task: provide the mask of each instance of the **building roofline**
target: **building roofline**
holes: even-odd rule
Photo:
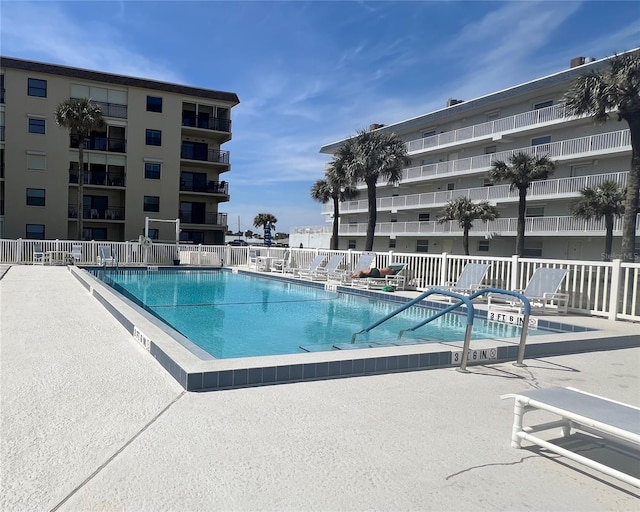
[[[375,131],[386,133],[396,130],[407,131],[415,127],[421,126],[427,123],[434,122],[451,114],[460,113],[503,99],[522,94],[526,94],[544,87],[571,80],[588,72],[599,69],[616,55],[606,57],[572,68],[562,70],[549,75],[526,82],[447,107],[401,121],[387,125]],[[322,146],[319,153],[330,153],[349,139],[345,138]],[[622,55],[640,50],[640,47],[617,54]]]
[[[84,69],[21,59],[10,57],[0,56],[0,67],[63,76],[92,81],[102,82],[162,91],[229,102],[234,106],[240,103],[238,96],[234,93],[194,87],[153,80]]]

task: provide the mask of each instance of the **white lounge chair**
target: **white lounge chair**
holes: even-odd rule
[[[35,264],[44,265],[46,262],[46,253],[43,251],[41,243],[36,243],[34,244],[33,253],[33,261],[32,259],[34,266]]]
[[[356,274],[361,271],[369,269],[376,255],[374,252],[365,252],[360,255],[353,269],[349,270],[337,270],[328,274],[328,279],[334,281],[339,281],[342,283],[350,283],[352,274]]]
[[[98,260],[98,264],[104,266],[108,265],[113,266],[117,263],[117,261],[113,254],[110,246],[100,246],[99,249]]]
[[[334,254],[330,259],[325,266],[318,268],[314,270],[305,271],[301,271],[297,274],[300,278],[314,280],[327,280],[329,275],[333,272],[337,271],[344,259],[344,254]]]
[[[282,258],[277,258],[272,260],[271,269],[269,269],[273,272],[285,273],[290,266],[291,254],[291,250],[286,250]]]
[[[399,290],[404,290],[406,285],[406,277],[405,273],[406,267],[406,263],[392,263],[387,266],[392,269],[393,273],[384,277],[376,278],[370,277],[358,278],[352,279],[351,286],[369,289],[381,289],[387,286],[393,286],[394,289]]]
[[[82,246],[80,245],[72,245],[71,257],[72,263],[77,264],[82,258]]]
[[[467,263],[456,282],[450,282],[441,287],[435,287],[441,289],[445,289],[456,293],[468,295],[474,292],[479,288],[487,273],[490,266],[490,264],[480,263]]]
[[[308,267],[298,268],[294,268],[294,276],[298,276],[302,273],[307,272],[318,270],[322,265],[326,259],[326,255],[317,255]]]
[[[612,449],[637,453],[640,448],[640,409],[629,405],[571,388],[553,387],[529,390],[500,396],[502,399],[515,398],[511,444],[512,448],[520,448],[523,440],[531,442],[545,449],[578,462],[636,487],[640,487],[640,480],[637,476],[623,472],[606,464],[606,459],[598,461],[572,451],[570,443],[561,445],[539,438],[536,433],[554,428],[562,427],[562,434],[566,437],[570,436],[572,428],[598,437],[594,439],[600,444],[612,443]],[[559,416],[560,420],[527,427],[523,427],[523,418],[526,412],[538,409]]]
[[[552,310],[561,313],[567,314],[569,295],[565,293],[559,293],[558,289],[568,273],[568,269],[556,268],[540,267],[535,270],[526,287],[524,290],[514,290],[520,292],[530,301],[532,308],[541,309],[544,314]],[[506,302],[507,307],[513,309],[517,309],[521,314],[523,306],[520,300],[507,299],[507,296],[492,293],[488,295],[488,303],[489,307],[497,301],[501,300]]]
[[[249,250],[247,266],[250,268],[258,269],[258,260],[260,256],[260,250],[255,250],[251,249]]]

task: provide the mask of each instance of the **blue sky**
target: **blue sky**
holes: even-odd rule
[[[231,202],[220,204],[220,211],[229,213],[229,226],[235,230],[240,216],[242,229],[252,229],[253,216],[265,211],[278,217],[277,231],[288,232],[291,227],[323,224],[320,204],[310,200],[309,191],[315,180],[322,178],[327,156],[319,153],[321,145],[340,140],[373,123],[389,124],[442,108],[449,97],[469,99],[565,69],[573,56],[603,57],[640,46],[640,7],[636,1],[536,2],[352,2],[136,1],[102,2],[94,1],[35,2],[2,0],[0,8],[0,51],[3,55],[234,92],[242,101],[232,112],[234,139],[222,147],[231,151],[232,171],[224,177],[230,182]]]

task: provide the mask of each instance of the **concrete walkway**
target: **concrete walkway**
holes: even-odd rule
[[[0,511],[78,510],[298,510],[638,510],[638,490],[555,455],[549,457],[536,449],[514,450],[509,447],[513,400],[499,400],[500,394],[549,385],[570,386],[640,406],[640,348],[525,361],[527,369],[505,364],[472,367],[469,375],[446,369],[203,393],[186,393],[63,267],[12,266],[0,281],[1,461]],[[639,462],[618,457],[618,461],[640,474]]]

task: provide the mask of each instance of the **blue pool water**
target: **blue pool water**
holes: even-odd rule
[[[401,304],[344,293],[339,293],[286,281],[267,279],[224,271],[165,271],[151,272],[137,271],[96,271],[98,277],[146,309],[216,358],[224,358],[297,353],[306,351],[329,350],[336,345],[349,349],[352,335],[397,309]],[[356,346],[398,343],[398,333],[433,315],[435,310],[420,307],[411,307],[367,334],[358,336]],[[464,339],[466,316],[450,313],[403,337],[401,343],[421,343],[437,341],[460,341]],[[521,330],[516,326],[476,319],[472,331],[473,339],[519,337]],[[529,328],[528,335],[544,334],[549,332]]]

